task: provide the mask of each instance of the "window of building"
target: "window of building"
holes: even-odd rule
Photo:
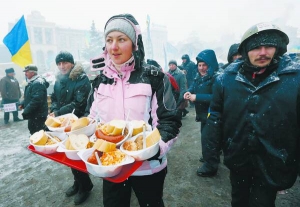
[[[38,44],[42,44],[43,43],[42,30],[42,29],[38,27],[34,27],[33,31],[34,33],[34,43]]]
[[[49,28],[46,28],[45,30],[45,34],[46,44],[53,44],[53,30]]]

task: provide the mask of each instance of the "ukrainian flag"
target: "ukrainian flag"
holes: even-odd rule
[[[32,59],[29,41],[28,35],[25,22],[24,15],[21,18],[7,35],[4,37],[3,42],[9,50],[12,56],[11,61],[24,68],[27,65],[32,63]]]

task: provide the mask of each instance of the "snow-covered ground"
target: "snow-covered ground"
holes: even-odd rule
[[[15,123],[11,121],[8,125],[3,125],[3,111],[0,111],[0,155],[1,159],[0,166],[0,207],[36,206],[51,207],[69,207],[74,206],[73,197],[66,197],[64,192],[73,182],[73,177],[69,168],[39,155],[35,154],[27,149],[29,142],[29,133],[27,127],[27,121],[24,121]],[[230,193],[231,188],[228,177],[228,169],[221,163],[217,176],[213,178],[203,178],[196,176],[196,169],[200,164],[198,160],[201,152],[200,143],[200,127],[195,121],[195,114],[194,109],[189,108],[190,112],[183,120],[183,124],[180,137],[168,156],[168,174],[165,183],[164,196],[165,206],[172,207],[229,207],[231,198]],[[287,190],[288,194],[278,195],[276,203],[276,207],[291,207],[300,206],[300,185],[298,180],[292,188]],[[102,179],[91,175],[94,187],[88,200],[80,206],[90,206],[102,207]],[[139,206],[136,197],[132,194],[132,198],[131,207]]]

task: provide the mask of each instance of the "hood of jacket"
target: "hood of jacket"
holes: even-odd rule
[[[197,63],[203,61],[201,62],[205,62],[208,66],[208,68],[207,72],[209,76],[213,76],[214,73],[218,71],[219,66],[218,65],[217,59],[214,51],[209,49],[205,50],[204,50],[198,54],[196,58],[197,62]]]
[[[232,44],[229,49],[227,58],[228,62],[229,63],[233,62],[233,61],[232,57],[238,53],[238,48],[240,44],[238,43],[234,44]]]

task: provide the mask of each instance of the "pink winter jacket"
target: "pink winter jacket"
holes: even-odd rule
[[[153,76],[149,70],[150,66],[145,64],[141,69],[135,70],[134,67],[134,62],[133,58],[120,67],[120,73],[116,70],[111,61],[106,61],[106,65],[101,71],[100,78],[101,82],[98,88],[94,88],[94,100],[91,106],[89,117],[97,119],[104,123],[108,122],[114,119],[120,119],[125,120],[127,115],[129,114],[128,121],[133,120],[143,120],[151,125],[153,129],[157,127],[161,135],[162,139],[159,144],[160,146],[160,155],[158,160],[144,161],[142,165],[137,171],[132,174],[135,176],[150,175],[160,171],[167,166],[167,162],[166,153],[168,152],[177,139],[177,137],[181,123],[180,118],[176,114],[176,104],[171,91],[171,85],[167,76],[160,71],[160,76]],[[152,79],[152,86],[155,85],[155,91],[152,91],[154,87],[151,87],[151,77]],[[151,70],[159,71],[152,66]]]

